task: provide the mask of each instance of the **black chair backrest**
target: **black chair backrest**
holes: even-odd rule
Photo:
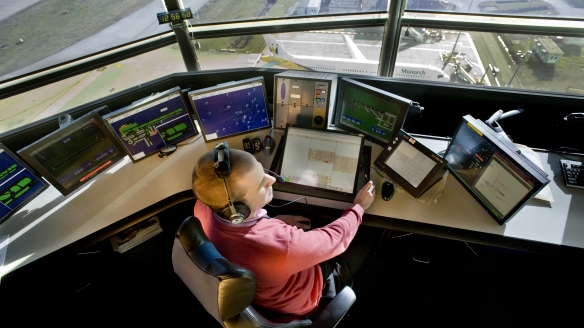
[[[222,256],[208,239],[204,232],[200,222],[197,218],[190,216],[181,224],[176,234],[172,254],[172,260],[175,273],[179,276],[207,311],[219,322],[224,325],[227,320],[237,316],[250,305],[255,293],[256,283],[253,273],[247,269],[230,262]]]

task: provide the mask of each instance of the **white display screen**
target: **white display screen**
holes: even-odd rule
[[[359,157],[362,144],[362,136],[350,135],[298,128],[288,126],[285,147],[280,174],[284,177],[285,181],[302,185],[349,193],[354,193],[359,163]]]
[[[401,141],[398,146],[391,156],[386,160],[385,164],[398,174],[416,189],[420,184],[432,170],[436,164],[436,162],[418,150],[406,141]]]

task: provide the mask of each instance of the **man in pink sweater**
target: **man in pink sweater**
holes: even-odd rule
[[[193,189],[198,200],[195,205],[194,214],[201,222],[206,235],[224,257],[237,264],[247,268],[255,274],[257,286],[253,304],[275,312],[309,316],[317,311],[321,297],[331,298],[344,286],[351,283],[354,274],[363,261],[370,247],[354,246],[355,251],[346,251],[356,234],[364,212],[375,199],[375,185],[370,181],[359,191],[352,205],[337,219],[325,226],[310,230],[310,220],[302,216],[282,215],[270,218],[263,207],[271,201],[273,195],[272,186],[276,179],[267,173],[253,155],[243,151],[227,149],[228,173],[218,174],[217,150],[206,153],[199,159],[193,171]],[[227,194],[238,210],[248,216],[240,223],[234,224]]]

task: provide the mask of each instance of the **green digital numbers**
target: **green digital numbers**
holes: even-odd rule
[[[159,19],[159,24],[172,23],[172,22],[181,21],[193,18],[190,8],[185,8],[183,9],[177,10],[169,12],[159,13],[157,15],[158,21]]]

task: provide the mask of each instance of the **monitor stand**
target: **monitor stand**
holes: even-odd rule
[[[161,158],[167,157],[168,156],[175,152],[177,148],[175,145],[167,145],[159,150],[158,156]]]

